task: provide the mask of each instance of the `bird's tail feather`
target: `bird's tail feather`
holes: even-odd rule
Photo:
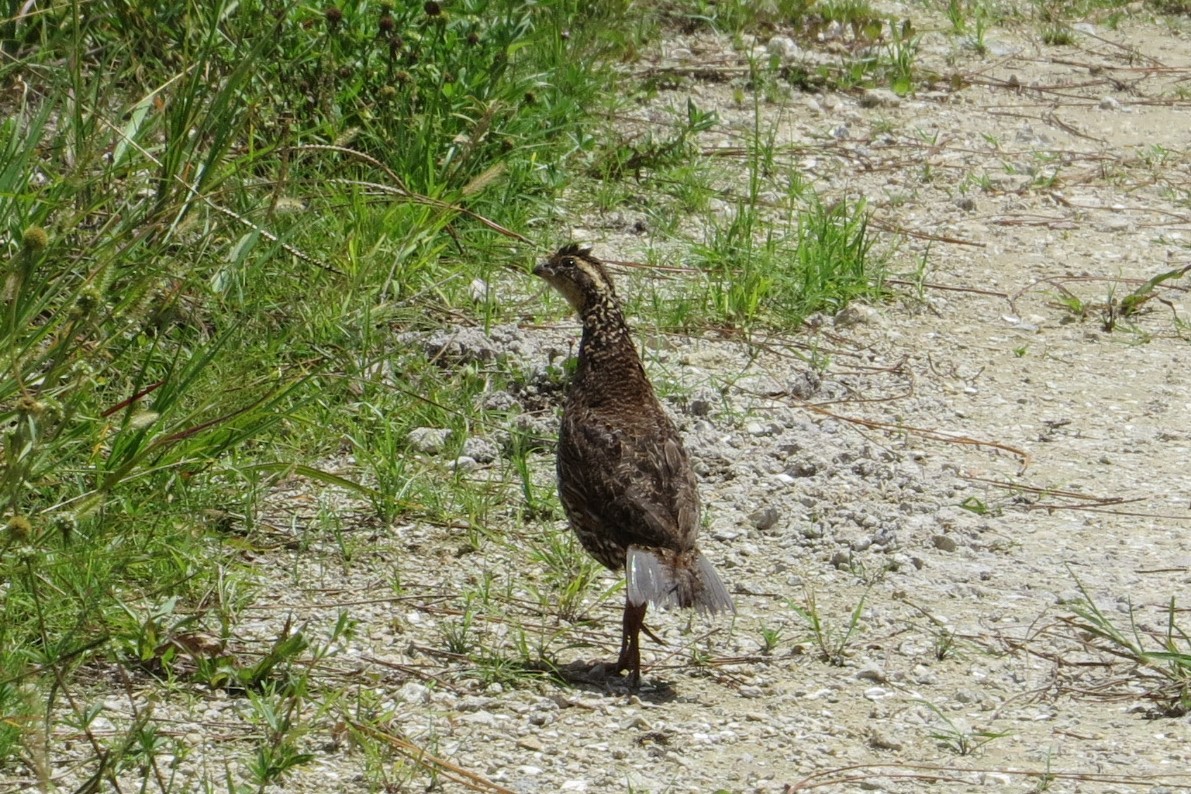
[[[697,550],[679,553],[672,550],[629,546],[626,564],[629,603],[639,606],[648,602],[659,608],[671,607],[694,608],[702,613],[735,612],[732,600],[711,563]]]

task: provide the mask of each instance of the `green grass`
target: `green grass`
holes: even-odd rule
[[[805,19],[815,5],[815,0],[727,0],[723,3],[710,0],[697,0],[687,4],[680,4],[669,14],[685,28],[709,27],[724,33],[732,33],[744,30],[797,24]]]
[[[1145,698],[1155,704],[1152,716],[1181,717],[1191,712],[1191,631],[1179,622],[1180,609],[1174,596],[1167,602],[1160,626],[1142,625],[1130,601],[1125,619],[1115,618],[1101,608],[1080,580],[1076,579],[1076,585],[1083,599],[1069,605],[1074,615],[1064,617],[1063,622],[1076,632],[1085,648],[1111,659],[1122,661],[1129,666],[1122,681],[1131,696],[1140,690]]]
[[[812,587],[805,587],[803,603],[788,602],[789,608],[805,622],[809,633],[809,638],[816,650],[819,659],[835,666],[843,666],[847,658],[852,652],[851,645],[862,628],[862,613],[871,588],[871,584],[858,599],[850,614],[846,625],[842,626],[829,625],[823,618]]]
[[[883,264],[873,250],[864,203],[843,201],[828,207],[813,195],[805,202],[792,202],[775,218],[752,201],[741,201],[727,219],[710,223],[706,241],[695,248],[693,263],[706,274],[706,289],[671,302],[671,323],[676,327],[689,327],[699,318],[743,329],[761,326],[795,329],[813,312],[835,313],[851,300],[864,297],[875,298],[881,294]]]
[[[927,701],[918,701],[926,708],[934,714],[940,727],[933,729],[929,735],[943,748],[959,756],[969,756],[975,754],[983,747],[997,740],[1011,736],[1012,732],[970,728],[961,720],[953,720],[941,708]]]

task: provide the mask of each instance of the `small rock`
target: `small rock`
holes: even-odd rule
[[[766,506],[755,511],[749,515],[749,520],[752,526],[756,529],[762,531],[768,530],[774,526],[780,517],[778,509],[772,506]]]
[[[836,328],[845,328],[858,325],[875,324],[879,318],[879,312],[873,307],[860,304],[851,304],[839,312],[834,318],[833,323]]]
[[[859,99],[860,106],[864,108],[887,107],[896,107],[900,105],[902,101],[901,97],[891,90],[882,88],[866,90]]]
[[[938,549],[945,552],[955,552],[958,547],[957,542],[949,536],[940,534],[933,536],[932,541],[933,545]]]
[[[769,41],[766,48],[769,53],[774,56],[787,63],[801,58],[803,54],[801,47],[791,38],[784,36],[774,36]]]
[[[652,726],[646,718],[639,714],[630,717],[622,722],[620,726],[621,730],[635,729],[647,731],[652,730]]]
[[[461,715],[460,720],[467,723],[490,727],[495,726],[497,721],[495,715],[486,711],[471,712]]]
[[[869,734],[869,746],[875,749],[884,750],[899,751],[903,749],[904,745],[901,741],[878,729],[872,727]]]
[[[506,391],[495,391],[493,392],[487,392],[477,399],[478,406],[485,410],[497,412],[505,412],[520,411],[521,405],[515,396]]]
[[[489,296],[489,286],[487,282],[482,279],[476,278],[469,284],[469,294],[472,300],[478,303],[482,303],[487,301]]]
[[[725,526],[722,526],[711,529],[710,534],[713,539],[723,542],[730,542],[735,540],[741,536],[742,532],[736,528]]]
[[[464,455],[457,458],[449,463],[449,470],[460,472],[467,472],[477,470],[480,464],[472,457]]]
[[[718,217],[726,217],[733,211],[733,205],[719,198],[711,198],[708,203],[708,208],[711,213]]]
[[[499,352],[494,344],[479,328],[459,328],[455,329],[436,331],[427,338],[423,344],[426,355],[430,358],[437,361],[465,363],[480,362],[491,362],[497,358]]]
[[[690,415],[698,417],[705,417],[711,414],[713,406],[710,400],[703,398],[692,398],[687,405],[687,410]]]
[[[499,457],[500,449],[498,445],[492,441],[484,438],[474,437],[467,439],[463,445],[462,453],[480,463],[491,463]]]
[[[398,696],[405,702],[411,704],[421,704],[428,703],[430,699],[430,692],[429,688],[421,684],[414,682],[408,682],[401,687],[398,691]]]
[[[793,477],[812,477],[817,473],[818,469],[817,465],[811,461],[798,461],[785,471],[785,475]]]
[[[975,210],[976,206],[975,200],[969,196],[962,196],[954,202],[956,207],[966,212],[971,212]]]
[[[797,399],[806,400],[815,395],[822,385],[822,378],[818,373],[808,370],[791,378],[787,385],[789,395]]]
[[[455,704],[455,708],[459,711],[463,712],[484,710],[489,708],[493,702],[491,698],[476,696],[469,696],[458,700]]]
[[[1106,110],[1110,111],[1119,110],[1121,106],[1119,101],[1115,98],[1110,96],[1106,96],[1100,99],[1098,106],[1101,110]]]
[[[829,316],[822,312],[815,312],[804,318],[803,322],[809,329],[818,329],[827,325],[829,321]]]
[[[971,689],[959,689],[955,695],[955,700],[960,703],[969,704],[979,702],[982,698],[981,692]]]
[[[887,681],[887,677],[885,672],[881,666],[873,662],[870,662],[861,667],[855,675],[857,679],[870,680],[879,683],[883,683]]]
[[[451,434],[451,430],[447,428],[418,427],[411,430],[406,438],[408,442],[416,451],[428,454],[437,454],[442,452]]]

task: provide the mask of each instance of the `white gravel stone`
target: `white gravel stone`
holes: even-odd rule
[[[803,50],[794,40],[786,36],[774,36],[769,41],[766,46],[768,53],[777,57],[783,62],[787,63],[801,59],[803,56]]]
[[[407,440],[411,447],[417,451],[427,454],[438,454],[442,452],[451,436],[451,430],[447,428],[418,427],[409,431]]]

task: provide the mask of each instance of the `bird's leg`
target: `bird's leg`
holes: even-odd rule
[[[640,661],[639,634],[642,629],[647,608],[648,602],[635,606],[626,599],[626,603],[623,617],[622,632],[622,646],[615,670],[616,674],[627,669],[630,673],[629,680],[630,687],[636,689],[640,682]]]

